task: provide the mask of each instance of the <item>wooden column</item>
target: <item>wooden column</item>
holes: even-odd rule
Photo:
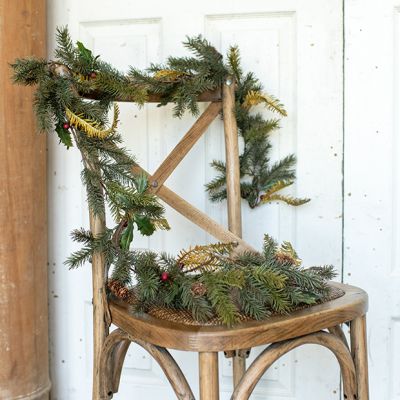
[[[33,100],[32,96],[33,90],[13,85],[10,79],[11,71],[9,64],[19,57],[35,56],[46,57],[45,32],[46,23],[45,0],[32,0],[14,1],[0,0],[0,94],[0,280],[0,399],[5,400],[21,399],[40,400],[48,399],[50,386],[48,368],[48,318],[47,295],[46,157],[46,136],[36,133],[34,116],[32,106]]]
[[[109,332],[109,323],[105,320],[108,313],[108,308],[105,289],[106,272],[105,267],[104,253],[100,252],[94,252],[92,259],[92,264],[93,314],[93,373],[92,396],[92,400],[101,400],[100,373],[100,360],[101,354],[105,340]],[[106,226],[105,217],[95,216],[91,211],[90,216],[90,228],[94,237],[100,236],[105,230]]]
[[[223,108],[224,124],[225,140],[227,188],[228,224],[229,230],[240,238],[242,237],[241,203],[240,184],[240,171],[238,141],[238,131],[235,113],[235,86],[233,78],[228,78],[226,82],[223,86]],[[234,387],[236,387],[245,372],[246,366],[246,361],[244,357],[240,356],[237,350],[233,358],[233,379]]]
[[[366,327],[366,315],[358,317],[352,321],[350,326],[351,346],[351,350],[354,361],[357,379],[357,389],[358,395],[357,399],[362,400],[369,400],[368,368],[367,340]]]
[[[231,232],[240,237],[242,236],[241,211],[240,178],[239,149],[238,148],[238,131],[235,113],[235,91],[233,79],[228,78],[227,82],[223,87],[223,105],[224,127],[225,142],[226,164],[227,197],[228,219],[228,227]]]
[[[218,362],[218,352],[199,352],[199,363],[200,385],[200,400],[219,400],[219,385]]]

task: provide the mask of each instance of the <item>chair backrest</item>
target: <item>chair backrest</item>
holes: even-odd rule
[[[233,78],[227,78],[221,90],[202,94],[197,100],[211,103],[152,175],[145,171],[140,167],[135,167],[135,172],[141,171],[147,174],[150,184],[150,190],[166,203],[186,218],[222,242],[236,242],[237,246],[234,251],[249,250],[255,250],[242,239],[240,177],[239,153],[238,144],[238,133],[235,112],[235,84]],[[228,230],[222,226],[198,209],[169,189],[163,184],[207,129],[214,119],[220,114],[222,109],[223,116],[226,160],[226,177],[228,224]],[[92,262],[93,306],[94,360],[94,380],[93,389],[98,387],[100,356],[103,344],[108,334],[108,330],[111,322],[108,308],[106,292],[106,270],[104,256],[100,251],[93,255]],[[104,218],[90,214],[90,228],[94,236],[101,234],[106,228]],[[160,98],[155,95],[149,97],[148,102],[159,102]]]
[[[203,95],[199,100],[204,101],[212,100],[210,104],[189,130],[161,164],[154,174],[150,174],[140,167],[135,167],[135,172],[143,172],[148,175],[151,191],[186,218],[222,242],[237,242],[239,250],[255,250],[241,239],[242,232],[241,221],[240,173],[237,126],[234,109],[235,105],[234,82],[228,79],[218,97],[214,92],[209,96]],[[207,129],[215,118],[217,118],[222,109],[223,114],[226,160],[228,230],[222,226],[165,186],[164,183],[187,154]]]

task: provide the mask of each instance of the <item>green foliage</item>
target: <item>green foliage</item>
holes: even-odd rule
[[[128,220],[127,224],[125,229],[121,235],[120,242],[120,246],[122,250],[129,250],[129,248],[133,239],[133,233],[134,225],[133,220]]]
[[[107,229],[101,236],[95,238],[90,231],[80,228],[82,229],[72,231],[71,236],[73,240],[84,245],[81,249],[71,254],[66,261],[65,264],[71,269],[77,268],[89,261],[95,252],[105,252],[107,262],[111,262],[115,256],[114,249],[111,244],[111,239],[113,232],[111,229]]]
[[[310,199],[298,199],[275,192],[293,184],[295,179],[295,166],[296,160],[294,155],[290,155],[275,163],[271,163],[270,158],[271,145],[270,140],[270,135],[279,128],[279,119],[264,119],[260,113],[252,114],[250,108],[262,103],[266,108],[282,116],[287,115],[283,106],[274,96],[263,93],[261,82],[251,73],[244,74],[240,62],[240,55],[238,47],[231,47],[228,56],[228,69],[235,78],[236,86],[235,96],[236,100],[236,116],[239,133],[243,140],[244,146],[240,159],[241,193],[241,197],[247,200],[250,207],[253,208],[261,204],[273,201],[282,201],[294,207],[306,203]],[[221,161],[214,160],[211,164],[217,173],[216,177],[205,186],[212,201],[221,201],[226,199],[226,171],[225,164]],[[285,181],[285,185],[280,184]]]
[[[259,113],[252,113],[252,107],[261,104],[280,116],[286,116],[286,111],[277,98],[264,92],[260,82],[251,72],[244,73],[240,63],[240,53],[237,47],[231,47],[225,64],[221,54],[206,40],[200,36],[187,39],[184,45],[193,55],[184,57],[169,57],[164,64],[153,64],[144,72],[134,68],[125,76],[95,55],[80,42],[73,43],[65,27],[57,30],[57,45],[55,62],[34,59],[18,60],[13,64],[15,81],[29,85],[38,84],[35,101],[39,129],[50,133],[55,126],[61,142],[69,148],[72,144],[67,132],[60,128],[67,119],[74,120],[77,128],[96,135],[108,134],[109,130],[104,128],[107,121],[107,111],[113,99],[128,99],[142,105],[150,93],[161,95],[161,106],[170,102],[174,103],[174,114],[180,117],[187,110],[196,115],[199,111],[197,101],[198,96],[203,92],[219,89],[229,74],[233,75],[236,81],[236,117],[240,135],[245,143],[240,159],[241,187],[241,196],[248,201],[250,208],[274,201],[281,201],[293,206],[297,206],[306,203],[310,199],[299,199],[280,193],[281,190],[293,184],[295,179],[295,157],[290,155],[275,163],[270,160],[271,145],[270,135],[279,128],[279,120],[274,118],[266,119]],[[214,161],[212,165],[218,174],[206,187],[212,201],[223,201],[226,197],[226,175],[224,162]],[[88,102],[81,99],[81,94],[90,96],[94,93],[100,102]],[[68,119],[65,112],[66,108],[70,110]],[[285,182],[284,188],[279,186],[281,182]]]
[[[187,109],[196,116],[199,112],[197,98],[202,92],[214,90],[220,87],[228,72],[223,62],[223,57],[210,43],[200,36],[192,38],[187,38],[183,45],[193,53],[194,57],[169,57],[166,63],[161,65],[152,64],[148,70],[143,72],[131,67],[129,75],[133,81],[143,85],[147,88],[149,92],[160,94],[162,98],[161,106],[170,102],[174,103],[174,115],[180,117]]]
[[[178,262],[180,268],[186,272],[197,272],[214,271],[220,269],[226,262],[229,255],[235,246],[231,243],[216,243],[216,244],[197,246],[188,250],[182,250],[179,255]]]
[[[14,83],[28,85],[36,85],[46,74],[48,64],[47,60],[31,58],[25,59],[17,59],[11,66],[14,72],[13,79]]]
[[[311,305],[323,300],[330,292],[326,282],[336,276],[332,266],[314,267],[305,269],[300,266],[301,262],[289,242],[284,242],[280,247],[269,236],[265,236],[263,253],[242,253],[235,256],[230,255],[227,244],[219,243],[201,246],[181,252],[176,258],[148,251],[142,252],[131,252],[132,265],[126,264],[126,268],[114,268],[112,279],[121,282],[127,282],[126,276],[133,273],[137,280],[137,284],[134,290],[137,308],[144,310],[155,305],[177,309],[188,309],[197,321],[206,321],[212,317],[218,317],[224,324],[232,325],[238,321],[241,315],[256,319],[263,319],[272,314],[286,314],[300,306]],[[168,272],[168,280],[164,282],[161,278],[163,272]]]
[[[134,158],[122,145],[122,139],[117,131],[118,107],[114,104],[114,118],[109,122],[108,115],[114,100],[128,99],[140,105],[153,93],[161,95],[161,105],[173,101],[175,116],[181,116],[187,109],[193,114],[198,114],[197,97],[203,92],[218,89],[227,77],[234,75],[236,82],[236,120],[245,146],[240,158],[241,194],[251,207],[277,200],[293,205],[304,204],[309,199],[297,199],[278,193],[295,181],[295,157],[290,155],[275,163],[270,162],[270,134],[280,127],[277,119],[266,120],[259,114],[250,113],[251,107],[261,104],[281,116],[287,115],[283,105],[271,95],[263,93],[259,80],[251,73],[244,74],[240,64],[240,55],[237,47],[231,48],[226,65],[221,54],[208,42],[200,36],[186,39],[185,45],[193,54],[189,57],[169,57],[164,65],[152,65],[145,73],[132,68],[127,77],[96,56],[80,42],[73,43],[66,28],[57,30],[57,47],[54,62],[38,59],[19,59],[12,63],[14,83],[36,86],[34,102],[39,130],[57,134],[62,145],[79,150],[82,158],[81,178],[86,190],[88,206],[92,214],[105,218],[106,206],[111,212],[115,225],[96,237],[84,229],[72,231],[72,239],[82,245],[81,249],[71,254],[65,263],[71,268],[76,268],[91,260],[94,255],[100,253],[104,254],[106,278],[111,270],[111,279],[123,287],[132,287],[135,280],[136,307],[143,310],[154,305],[190,311],[196,320],[203,321],[216,317],[229,326],[233,324],[243,315],[256,319],[262,319],[273,313],[285,314],[299,306],[314,304],[323,299],[330,292],[326,282],[334,276],[332,267],[326,266],[303,269],[296,253],[287,241],[280,246],[266,235],[262,252],[236,254],[233,243],[220,243],[195,247],[181,253],[175,258],[162,253],[130,251],[131,244],[137,231],[144,235],[152,235],[156,229],[169,229],[162,206],[156,197],[148,191],[148,180],[144,174],[135,175],[133,171],[137,166]],[[226,199],[226,181],[225,164],[219,160],[212,163],[218,174],[206,187],[213,201]],[[83,97],[99,99],[93,102]]]
[[[134,228],[144,235],[150,235],[157,229],[168,229],[169,227],[163,216],[164,210],[154,195],[146,193],[147,179],[141,175],[135,176],[131,171],[136,165],[135,160],[126,149],[121,146],[122,139],[116,130],[118,121],[118,107],[114,105],[114,116],[110,129],[105,128],[113,95],[127,95],[127,89],[119,85],[122,81],[126,85],[127,79],[116,73],[112,67],[103,62],[80,42],[74,45],[67,31],[64,27],[58,30],[57,37],[56,62],[49,62],[38,59],[17,60],[12,66],[16,83],[28,85],[37,84],[35,95],[35,107],[39,129],[51,133],[54,128],[61,142],[68,148],[75,146],[81,153],[83,165],[81,177],[86,190],[88,204],[92,214],[105,217],[106,204],[112,212],[116,226],[106,232],[107,246],[102,246],[105,239],[85,236],[82,231],[73,233],[73,239],[84,244],[82,249],[72,254],[66,262],[72,269],[81,265],[90,259],[94,251],[107,251],[108,268],[114,263],[117,270],[123,270],[130,259],[127,252],[132,241]],[[99,75],[119,84],[103,95],[101,101],[90,101],[82,99],[80,94],[98,90],[97,83]],[[130,89],[137,94],[137,102],[142,101],[145,97],[143,90]],[[107,92],[106,85],[101,88]]]
[[[55,130],[60,140],[60,143],[64,144],[66,147],[68,149],[73,146],[71,135],[68,129],[65,129],[62,125],[58,124],[55,128]]]

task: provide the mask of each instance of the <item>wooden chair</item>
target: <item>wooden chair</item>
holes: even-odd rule
[[[232,399],[248,399],[257,383],[272,363],[291,350],[304,344],[318,344],[331,350],[337,358],[341,369],[345,399],[368,400],[368,382],[366,328],[367,294],[362,290],[348,285],[334,284],[345,292],[342,297],[283,316],[276,316],[263,321],[244,322],[232,328],[219,325],[206,325],[202,326],[168,321],[144,314],[136,314],[130,311],[127,305],[118,301],[107,301],[106,282],[103,253],[95,253],[92,260],[93,281],[94,345],[93,400],[111,399],[118,390],[123,362],[130,343],[134,342],[146,349],[160,365],[179,399],[186,400],[195,398],[182,372],[166,348],[199,352],[200,400],[217,400],[219,396],[218,367],[218,351],[233,357],[234,389]],[[152,191],[177,211],[219,240],[237,242],[239,250],[252,249],[241,237],[241,221],[238,144],[237,128],[234,112],[234,82],[228,78],[221,91],[205,93],[198,100],[210,102],[208,107],[156,171],[149,179]],[[226,155],[229,229],[228,231],[163,185],[165,181],[219,113],[223,109]],[[246,370],[245,361],[251,347],[270,344]],[[105,228],[105,221],[91,214],[90,221],[92,233],[98,236]],[[350,322],[351,342],[349,346],[340,325]],[[111,321],[117,328],[110,335],[108,331]],[[149,101],[158,102],[157,96],[151,96]]]

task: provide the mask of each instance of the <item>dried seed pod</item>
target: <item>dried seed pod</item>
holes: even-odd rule
[[[207,288],[206,287],[203,283],[199,282],[196,282],[192,284],[191,289],[191,293],[192,293],[194,297],[200,297],[204,296],[207,292]]]

